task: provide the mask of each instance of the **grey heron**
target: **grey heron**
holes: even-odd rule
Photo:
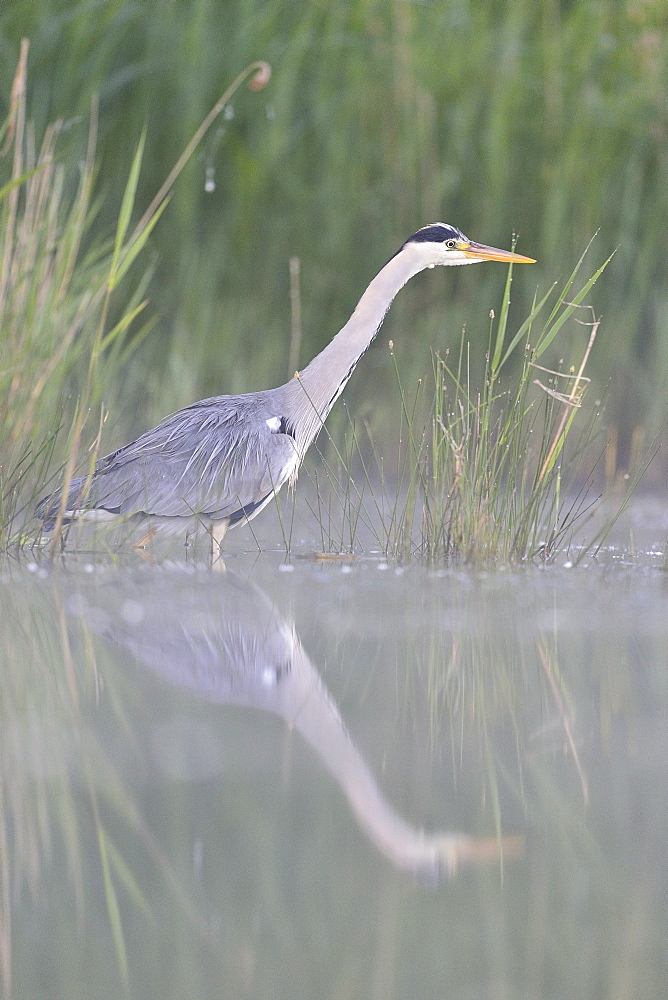
[[[533,264],[532,258],[472,242],[453,226],[437,222],[415,231],[372,279],[347,323],[312,361],[285,384],[273,389],[238,395],[224,395],[205,399],[180,409],[130,443],[98,460],[93,474],[71,480],[63,514],[66,524],[77,519],[141,518],[150,521],[150,529],[179,529],[195,523],[203,524],[211,533],[213,554],[218,550],[227,529],[257,516],[287,480],[294,482],[305,454],[377,332],[396,294],[413,276],[427,268],[444,265],[464,265],[486,260]],[[36,509],[46,531],[54,527],[63,500],[60,489],[43,498]]]

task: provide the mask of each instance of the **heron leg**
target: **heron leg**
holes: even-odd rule
[[[217,522],[213,522],[211,529],[211,553],[212,563],[214,564],[218,561],[222,561],[222,557],[221,546],[228,527],[228,520],[222,520]]]
[[[158,528],[151,527],[140,539],[133,544],[133,549],[139,551],[145,549],[150,542],[155,537],[158,532]]]

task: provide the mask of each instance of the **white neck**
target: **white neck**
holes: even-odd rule
[[[298,382],[304,395],[305,432],[301,437],[300,446],[306,448],[313,439],[348,380],[357,363],[375,336],[395,296],[409,279],[429,265],[419,244],[407,243],[380,271],[371,281],[347,323],[332,340],[293,381]]]

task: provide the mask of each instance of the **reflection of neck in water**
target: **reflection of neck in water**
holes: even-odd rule
[[[76,609],[95,631],[130,651],[137,660],[165,678],[207,700],[258,708],[276,713],[303,736],[322,759],[343,790],[358,821],[370,839],[397,867],[435,876],[452,872],[460,863],[492,860],[504,853],[516,853],[521,846],[521,838],[480,839],[452,833],[428,834],[407,824],[384,799],[367,764],[353,742],[321,678],[305,652],[293,628],[256,586],[230,572],[216,578],[191,576],[186,580],[169,572],[147,576],[124,588],[122,605],[114,611],[114,595],[105,593],[105,602],[93,608],[87,601]],[[178,593],[178,607],[169,597]]]

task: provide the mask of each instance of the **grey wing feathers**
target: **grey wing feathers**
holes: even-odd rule
[[[266,420],[274,416],[268,409],[265,417],[256,397],[252,410],[243,397],[219,397],[198,403],[177,412],[134,441],[98,461],[86,500],[76,502],[85,480],[73,481],[67,505],[73,507],[100,508],[120,514],[143,513],[164,516],[206,515],[215,520],[250,514],[255,507],[283,483],[296,464],[295,441],[289,434],[272,432]]]

